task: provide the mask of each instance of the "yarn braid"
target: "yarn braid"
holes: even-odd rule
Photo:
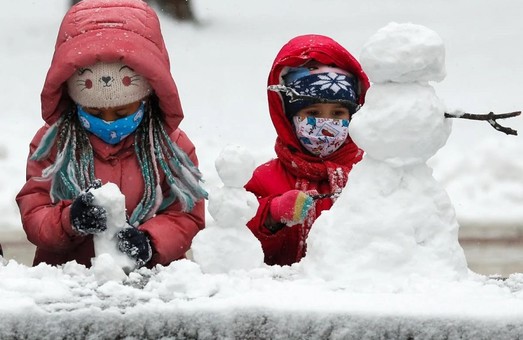
[[[81,191],[89,186],[95,180],[93,150],[88,138],[87,132],[80,124],[75,111],[74,109],[60,117],[55,124],[51,125],[35,151],[29,159],[38,161],[49,158],[52,148],[56,145],[57,151],[56,158],[54,162],[42,171],[42,175],[38,180],[51,180],[51,187],[50,194],[52,202],[55,203],[60,200],[75,198]]]
[[[134,148],[141,170],[144,182],[144,192],[140,201],[129,218],[129,223],[135,226],[140,224],[147,220],[176,201],[180,203],[182,211],[191,211],[198,199],[207,198],[207,193],[201,186],[202,175],[186,153],[177,146],[170,138],[165,129],[160,115],[152,113],[159,109],[156,102],[152,100],[146,104],[146,113],[135,134]],[[75,108],[70,113],[65,114],[54,124],[47,131],[30,159],[38,161],[48,158],[53,146],[57,146],[57,157],[53,164],[43,170],[40,180],[51,180],[51,188],[50,195],[53,202],[66,199],[74,199],[81,191],[86,189],[95,179],[93,150],[86,130],[81,126]],[[168,196],[164,198],[164,194],[161,187],[161,181],[160,168],[170,188]]]

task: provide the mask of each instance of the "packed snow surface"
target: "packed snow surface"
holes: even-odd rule
[[[215,15],[209,27],[178,26],[164,19],[164,31],[185,112],[184,128],[195,143],[208,188],[215,188],[218,204],[209,202],[209,230],[221,230],[220,237],[203,239],[205,256],[222,255],[228,241],[225,230],[237,230],[239,223],[228,213],[224,197],[228,197],[229,209],[254,209],[232,176],[219,172],[243,156],[231,156],[212,171],[212,163],[226,143],[242,144],[253,153],[257,165],[273,155],[274,132],[266,109],[265,84],[270,65],[280,47],[294,35],[313,32],[332,36],[357,56],[362,45],[361,60],[374,82],[364,107],[351,124],[351,133],[367,154],[351,173],[349,185],[331,210],[320,217],[310,233],[309,253],[302,263],[289,267],[269,267],[252,260],[261,253],[235,252],[248,260],[248,265],[230,271],[218,264],[201,265],[191,260],[180,260],[166,267],[142,268],[123,276],[114,277],[116,264],[111,256],[99,255],[90,269],[72,262],[56,268],[43,264],[32,268],[0,258],[0,337],[72,337],[76,334],[137,337],[188,336],[204,338],[223,337],[332,337],[435,337],[514,338],[523,334],[523,276],[517,273],[502,281],[469,272],[457,240],[457,224],[454,208],[442,187],[446,187],[462,221],[477,222],[485,218],[510,223],[523,220],[522,142],[519,137],[505,137],[482,123],[457,122],[451,135],[450,124],[439,114],[448,107],[465,107],[470,111],[514,111],[520,103],[518,81],[523,79],[520,48],[521,24],[517,17],[523,7],[519,1],[508,1],[504,12],[491,2],[452,2],[425,7],[405,1],[379,7],[344,1],[332,2],[340,9],[311,21],[309,15],[297,15],[296,11],[317,11],[317,2],[300,0],[287,4],[273,0],[244,6],[234,1],[197,5],[204,15]],[[58,25],[65,8],[18,0],[7,6],[14,13],[25,13],[2,18],[3,31],[24,34],[25,40],[4,33],[2,44],[10,54],[1,58],[9,67],[0,91],[6,98],[6,132],[0,139],[1,190],[6,199],[0,209],[9,225],[19,229],[19,219],[13,199],[22,184],[28,143],[40,124],[38,95],[49,62]],[[443,41],[451,43],[447,55],[447,78],[438,85],[429,83],[444,78]],[[388,22],[417,19],[435,31],[413,24],[387,24]],[[240,161],[236,176],[244,176],[252,162]],[[385,68],[381,62],[399,63],[395,73]],[[398,49],[402,58],[382,51]],[[472,21],[469,10],[473,6],[478,12]],[[516,121],[510,125],[521,130],[523,123]],[[242,8],[242,16],[230,8]],[[263,18],[262,24],[251,18]]]

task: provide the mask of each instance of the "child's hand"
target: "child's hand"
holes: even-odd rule
[[[270,213],[273,219],[273,220],[289,225],[299,224],[303,222],[313,204],[313,199],[303,191],[295,190],[291,190],[273,199],[270,204]]]
[[[118,239],[118,247],[120,251],[126,254],[130,257],[136,260],[139,267],[143,266],[151,259],[152,255],[152,249],[149,238],[146,233],[133,227],[121,230],[117,235]]]
[[[94,198],[93,194],[88,190],[99,187],[99,183],[96,182],[85,191],[81,193],[72,203],[70,211],[71,223],[73,227],[78,233],[86,235],[87,234],[96,234],[104,231],[107,229],[106,222],[107,222],[106,211],[103,207],[93,204]]]

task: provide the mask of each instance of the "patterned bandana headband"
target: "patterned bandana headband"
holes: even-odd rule
[[[283,98],[286,115],[290,120],[299,111],[304,108],[315,103],[339,103],[347,107],[352,114],[359,109],[357,89],[357,80],[347,72],[336,67],[317,64],[313,67],[305,67],[289,68],[283,78],[284,84],[269,86],[269,90],[283,93]]]

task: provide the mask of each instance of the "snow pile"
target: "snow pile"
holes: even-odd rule
[[[260,243],[246,226],[247,222],[254,216],[258,207],[258,201],[254,194],[246,191],[243,186],[249,179],[255,167],[255,162],[253,157],[244,147],[231,145],[224,148],[215,162],[215,167],[224,186],[212,189],[209,195],[208,209],[215,222],[214,224],[208,223],[205,229],[197,234],[192,243],[193,257],[205,273],[224,273],[235,270],[246,270],[263,266],[263,253]]]
[[[132,273],[123,281],[98,282],[93,268],[89,269],[72,262],[58,268],[43,264],[29,268],[12,261],[0,264],[0,338],[34,338],[45,339],[68,338],[160,338],[164,337],[213,339],[220,338],[266,338],[279,339],[302,338],[362,339],[389,338],[515,338],[523,332],[523,275],[513,275],[505,282],[472,275],[467,282],[446,282],[411,286],[411,290],[402,294],[385,292],[361,293],[331,285],[327,282],[301,278],[292,267],[268,267],[225,274],[204,274],[196,263],[181,259],[166,267],[158,266],[152,270],[142,268]]]
[[[300,264],[308,275],[339,281],[353,289],[376,290],[396,290],[402,288],[414,278],[449,281],[464,279],[468,271],[463,251],[458,242],[458,226],[452,204],[441,186],[432,176],[432,171],[425,162],[444,144],[450,133],[451,122],[444,118],[444,106],[428,83],[431,80],[440,80],[444,72],[444,45],[434,32],[423,26],[392,23],[377,32],[364,47],[361,56],[362,65],[374,83],[367,94],[366,103],[350,122],[350,136],[366,152],[363,160],[350,172],[348,184],[330,211],[323,213],[314,224],[309,236],[307,257]]]

